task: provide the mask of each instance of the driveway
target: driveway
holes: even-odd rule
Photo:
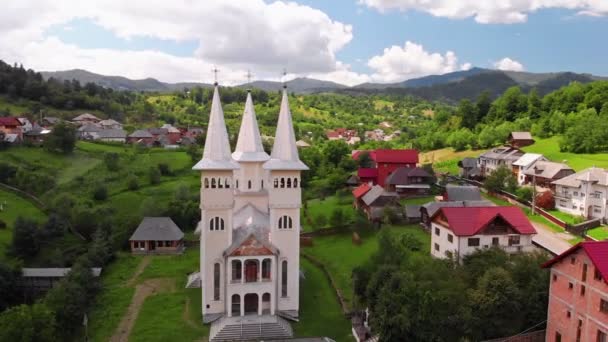
[[[559,233],[555,232],[548,227],[540,223],[535,222],[531,222],[538,233],[531,240],[536,244],[542,247],[556,255],[560,254],[572,247],[573,246],[567,241],[576,237],[569,233],[565,232],[561,232]]]

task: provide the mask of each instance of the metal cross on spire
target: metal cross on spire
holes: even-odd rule
[[[215,65],[213,70],[212,68],[212,70],[214,74],[214,85],[218,86],[218,79],[217,75],[219,71]]]

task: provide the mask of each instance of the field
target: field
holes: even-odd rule
[[[578,154],[559,151],[559,141],[560,137],[552,137],[547,139],[534,139],[536,140],[535,144],[523,148],[524,151],[542,154],[550,160],[556,162],[564,162],[577,171],[594,166],[604,168],[608,168],[608,153],[586,154]]]
[[[345,216],[346,220],[352,219],[357,214],[352,204],[352,195],[348,194],[347,196],[342,197],[336,196],[338,195],[328,197],[322,200],[318,199],[309,200],[305,212],[303,209],[303,216],[301,222],[302,227],[305,232],[316,230],[322,228],[316,224],[318,216],[323,216],[327,224],[325,226],[329,225],[329,221],[333,212],[336,208],[340,208]]]
[[[433,163],[433,167],[436,172],[448,172],[451,174],[458,174],[458,161],[466,157],[476,157],[484,151],[482,150],[474,150],[456,151],[452,148],[446,148],[437,150],[421,153],[419,159],[421,164]]]
[[[8,226],[4,229],[0,228],[0,261],[4,258],[6,250],[10,243],[12,235],[12,226],[17,217],[21,216],[33,219],[40,222],[44,221],[47,215],[29,201],[11,192],[0,189],[0,205],[2,209],[0,209],[0,221],[2,221]]]
[[[351,278],[352,270],[356,267],[364,264],[378,249],[378,233],[373,230],[365,230],[359,233],[362,241],[360,245],[353,245],[350,232],[333,235],[323,236],[318,236],[313,238],[313,247],[302,247],[302,253],[310,256],[323,263],[331,274],[342,293],[347,304],[352,306],[353,290]],[[392,235],[396,238],[401,234],[407,232],[411,234],[423,244],[426,253],[430,247],[430,236],[417,225],[399,226],[391,226],[385,225],[381,229],[388,229]]]

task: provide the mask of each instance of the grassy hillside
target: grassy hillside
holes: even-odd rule
[[[594,166],[604,168],[608,168],[608,153],[582,154],[578,154],[566,152],[561,152],[559,146],[559,141],[560,137],[556,136],[546,139],[536,139],[536,141],[533,145],[523,148],[523,151],[542,154],[552,161],[559,162],[564,162],[577,171]]]
[[[2,206],[2,210],[0,210],[0,220],[8,226],[4,228],[0,228],[0,261],[5,259],[5,252],[6,252],[10,244],[12,237],[12,227],[17,217],[21,216],[33,219],[39,222],[43,222],[46,218],[46,214],[43,212],[30,201],[11,192],[0,189],[0,205]]]

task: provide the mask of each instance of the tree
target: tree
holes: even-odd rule
[[[315,218],[315,223],[318,228],[323,228],[325,227],[327,223],[327,219],[325,215],[323,213],[319,213]]]
[[[350,157],[350,149],[344,141],[340,140],[333,141],[329,141],[324,145],[323,151],[327,161],[337,166],[343,158],[347,156]]]
[[[513,192],[517,187],[517,181],[514,176],[510,169],[503,165],[494,170],[489,176],[487,176],[484,182],[484,187],[490,192],[497,192],[502,191]]]
[[[58,327],[55,320],[54,313],[45,305],[41,303],[30,305],[23,304],[10,309],[0,315],[0,341],[28,342],[33,341],[38,342],[51,342],[59,340],[57,335]]]
[[[38,223],[31,219],[19,216],[16,220],[14,226],[13,238],[11,245],[11,252],[15,255],[22,258],[26,258],[34,256],[39,251],[39,244],[37,239]]]
[[[483,120],[488,114],[490,110],[491,106],[491,100],[490,93],[486,90],[485,89],[478,97],[475,105],[477,113],[477,117],[479,121]]]
[[[461,125],[462,123],[462,127],[472,129],[475,127],[478,121],[478,117],[477,108],[472,104],[470,100],[464,99],[460,101],[458,106],[456,115],[462,118]]]
[[[171,174],[171,170],[168,164],[166,163],[159,163],[157,164],[158,170],[159,170],[161,175],[166,176],[172,175]]]
[[[134,174],[130,174],[127,178],[127,188],[132,191],[139,189],[139,183],[138,179]]]
[[[108,194],[106,186],[102,184],[100,184],[96,186],[93,192],[93,199],[97,201],[105,201],[107,198]]]
[[[521,187],[517,189],[516,194],[519,199],[530,202],[532,200],[533,192],[532,188],[527,186],[525,187]]]
[[[20,276],[18,272],[7,265],[0,263],[0,313],[6,309],[11,305],[15,303],[20,294],[18,290],[17,283],[18,277]]]
[[[397,223],[398,219],[398,216],[396,210],[395,212],[395,208],[389,205],[386,205],[383,209],[383,222],[384,222],[388,224],[393,224]]]
[[[528,115],[531,119],[535,119],[540,117],[541,112],[542,108],[541,109],[542,104],[541,100],[538,94],[538,92],[536,88],[532,88],[528,95]]]
[[[333,209],[333,210],[330,217],[330,225],[333,227],[340,227],[345,225],[345,217],[344,213],[342,209],[338,207],[337,207]]]
[[[45,148],[49,151],[55,152],[57,151],[65,153],[70,153],[73,151],[76,141],[76,130],[73,126],[66,123],[59,123],[53,127],[53,130],[48,135],[45,139],[44,144]]]
[[[360,168],[371,168],[373,164],[373,160],[371,158],[369,154],[369,152],[365,151],[366,152],[361,152],[358,157],[358,164]]]
[[[186,152],[190,157],[192,162],[197,162],[201,157],[201,153],[199,149],[197,148],[196,144],[191,144],[191,145],[187,147]]]

